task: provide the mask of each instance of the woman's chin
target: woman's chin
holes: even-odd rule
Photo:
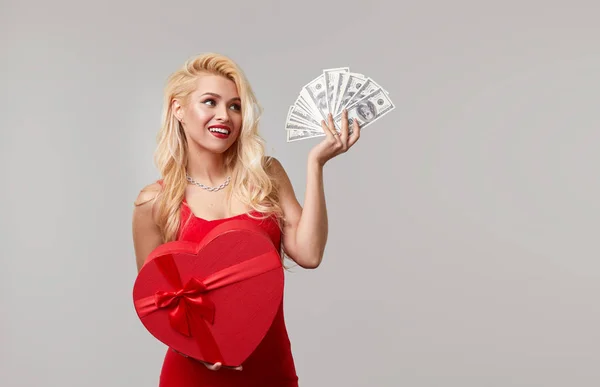
[[[232,142],[232,138],[217,138],[211,135],[196,139],[188,137],[189,145],[194,144],[193,147],[201,151],[206,151],[211,153],[220,154],[224,153],[229,149],[235,144],[235,138]]]
[[[215,144],[215,143],[211,141],[210,143],[206,143],[206,142],[198,144],[199,148],[208,152],[216,154],[222,154],[229,150],[233,144],[228,141],[227,143],[220,143]]]

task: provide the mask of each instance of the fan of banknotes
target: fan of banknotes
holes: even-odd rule
[[[326,136],[321,126],[321,120],[327,120],[328,113],[332,113],[336,129],[340,132],[343,108],[347,108],[350,132],[351,134],[353,121],[357,120],[362,130],[395,108],[395,106],[389,97],[389,93],[382,88],[371,78],[359,73],[350,72],[349,67],[323,69],[323,73],[303,87],[294,104],[289,108],[286,120],[287,143],[295,141]]]

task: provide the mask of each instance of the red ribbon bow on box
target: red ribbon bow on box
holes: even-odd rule
[[[204,283],[195,278],[191,278],[182,289],[174,292],[158,291],[155,295],[155,301],[154,303],[157,308],[170,308],[172,309],[169,315],[170,321],[170,325],[177,331],[186,336],[190,336],[190,325],[187,317],[192,313],[197,312],[205,320],[212,324],[214,321],[215,305],[202,294],[208,291]]]

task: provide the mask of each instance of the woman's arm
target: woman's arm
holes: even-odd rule
[[[358,139],[360,135],[360,127],[355,119],[353,133],[349,136],[347,113],[344,109],[340,133],[336,131],[331,114],[328,118],[328,124],[324,121],[321,123],[327,137],[310,151],[307,166],[307,177],[304,207],[303,209],[298,202],[289,178],[278,160],[273,159],[272,166],[280,187],[280,203],[286,219],[283,229],[283,247],[286,254],[299,265],[304,268],[317,268],[322,262],[328,235],[328,222],[323,179],[323,168],[326,162],[332,158],[347,151]]]
[[[277,179],[279,186],[280,204],[284,213],[285,221],[283,228],[283,248],[286,254],[300,266],[304,268],[316,268],[321,263],[327,239],[328,232],[327,213],[325,203],[325,197],[323,185],[323,166],[310,159],[308,163],[306,191],[304,204],[304,208],[299,204],[289,178],[283,167],[277,159],[272,158],[271,167]]]
[[[153,204],[155,199],[161,188],[158,183],[153,183],[141,190],[136,199],[133,214],[132,225],[133,241],[136,259],[137,270],[139,272],[149,254],[162,243],[160,231],[154,219]]]

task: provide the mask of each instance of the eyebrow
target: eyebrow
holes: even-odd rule
[[[202,93],[201,97],[205,95],[210,95],[219,98],[223,98],[218,94],[210,92],[208,92],[203,94]],[[241,103],[241,99],[239,97],[235,97],[230,100],[231,101],[240,101]]]

